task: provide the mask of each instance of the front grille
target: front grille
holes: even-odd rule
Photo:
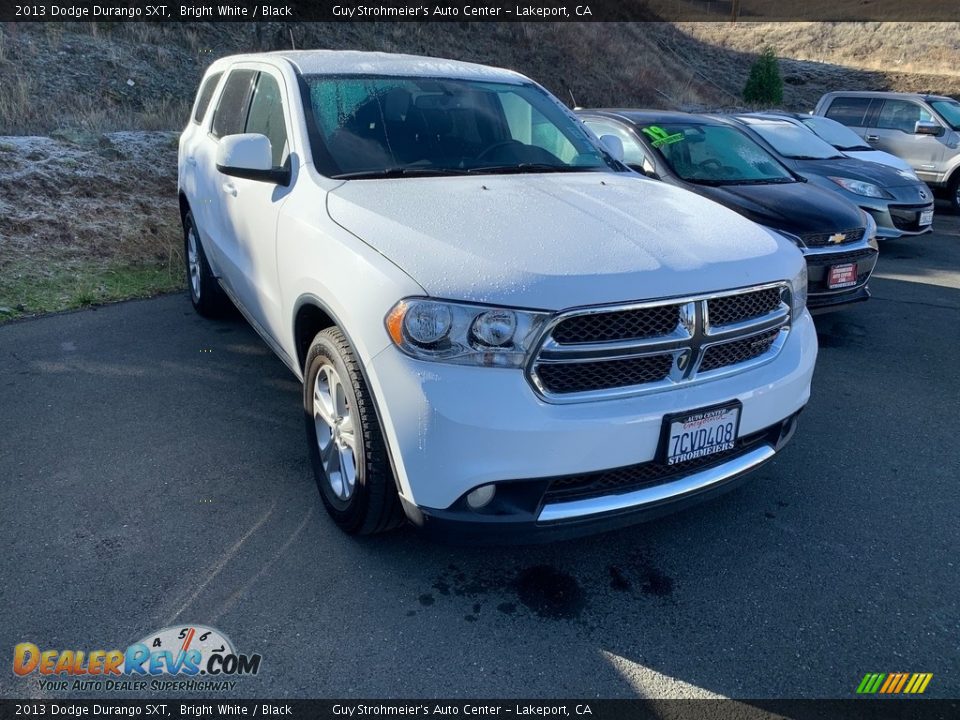
[[[544,503],[563,502],[630,492],[672,481],[711,467],[722,464],[747,453],[765,443],[775,445],[779,436],[781,428],[781,424],[739,439],[734,449],[672,465],[668,465],[655,461],[604,471],[574,475],[553,479],[544,496]]]
[[[862,239],[865,231],[865,227],[860,227],[831,233],[811,233],[801,234],[800,237],[805,246],[812,248],[823,247],[831,245],[841,245],[856,242]],[[837,238],[838,234],[843,238]]]
[[[537,372],[546,391],[553,393],[571,393],[644,384],[661,380],[667,377],[673,362],[673,356],[668,354],[654,356],[593,362],[547,364],[542,365]]]
[[[575,402],[603,397],[622,397],[693,381],[700,372],[736,366],[735,371],[772,358],[783,344],[776,341],[782,329],[790,329],[789,288],[784,282],[721,294],[625,306],[579,309],[561,315],[548,328],[528,369],[528,379],[545,400],[557,402]]]
[[[680,320],[679,305],[663,305],[658,306],[613,312],[605,312],[572,316],[559,323],[552,332],[552,336],[555,341],[562,344],[586,343],[612,341],[636,338],[649,338],[668,334],[675,330]]]
[[[700,366],[700,371],[705,372],[732,365],[739,364],[763,355],[770,349],[780,332],[779,328],[759,335],[708,347],[705,351]]]
[[[869,247],[865,249],[838,253],[820,254],[813,254],[806,256],[806,260],[809,266],[827,266],[827,267],[850,262],[857,262],[869,258],[878,252]]]
[[[712,299],[708,301],[708,316],[711,327],[742,322],[766,315],[775,310],[781,304],[781,293],[779,288],[774,287],[758,291]]]

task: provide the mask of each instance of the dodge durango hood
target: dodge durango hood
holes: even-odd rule
[[[732,211],[692,193],[631,175],[587,172],[567,173],[361,180],[348,181],[330,191],[327,210],[334,221],[390,259],[435,297],[554,310],[571,307],[712,292],[791,278],[802,266],[801,254],[791,244]]]
[[[860,211],[852,204],[837,194],[806,183],[797,183],[706,186],[696,188],[697,192],[739,212],[754,221],[784,231],[799,235],[810,233],[831,233],[865,226],[865,221]]]

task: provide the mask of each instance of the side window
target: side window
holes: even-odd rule
[[[274,167],[284,166],[288,152],[288,145],[282,98],[279,86],[275,78],[264,72],[259,75],[245,126],[245,132],[263,134],[271,141]]]
[[[229,135],[243,133],[244,129],[249,102],[257,72],[253,70],[234,70],[229,75],[214,114],[211,132],[217,138]]]
[[[916,122],[921,121],[929,122],[933,120],[931,113],[930,113],[915,102],[903,100],[886,100],[878,116],[876,127],[886,129],[897,129],[907,133],[914,133]]]
[[[609,134],[616,136],[622,141],[624,149],[624,161],[627,165],[636,166],[643,166],[646,156],[642,146],[628,130],[617,123],[605,120],[594,119],[590,118],[584,122],[598,137]]]
[[[848,126],[857,127],[866,127],[864,118],[871,102],[871,98],[861,97],[836,97],[826,111],[826,117]]]
[[[201,87],[196,99],[193,117],[193,122],[200,123],[204,117],[218,83],[223,73],[217,72],[207,78]]]
[[[577,148],[559,130],[554,124],[550,122],[535,108],[522,98],[514,93],[502,93],[500,97],[503,113],[507,123],[510,136],[513,140],[538,147],[550,153],[564,163],[573,163],[579,154]]]

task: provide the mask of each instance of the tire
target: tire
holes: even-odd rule
[[[184,251],[187,284],[193,308],[203,317],[217,317],[222,315],[226,306],[226,298],[210,268],[191,212],[189,210],[183,217]]]
[[[960,214],[960,170],[955,171],[948,185],[948,197],[952,211],[956,214]]]
[[[310,346],[305,362],[304,403],[305,425],[311,462],[322,500],[329,515],[344,532],[353,535],[367,535],[386,531],[401,525],[405,518],[398,496],[382,433],[372,400],[354,353],[341,331],[334,327],[318,333]]]

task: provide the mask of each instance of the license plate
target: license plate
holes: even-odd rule
[[[929,225],[932,224],[934,211],[932,210],[925,210],[920,212],[919,217],[918,224],[921,226]]]
[[[856,285],[857,281],[857,276],[856,263],[846,263],[830,267],[828,278],[828,289],[839,289]]]
[[[669,416],[664,421],[664,462],[669,465],[685,462],[734,449],[738,433],[741,406],[738,402],[725,405]]]

